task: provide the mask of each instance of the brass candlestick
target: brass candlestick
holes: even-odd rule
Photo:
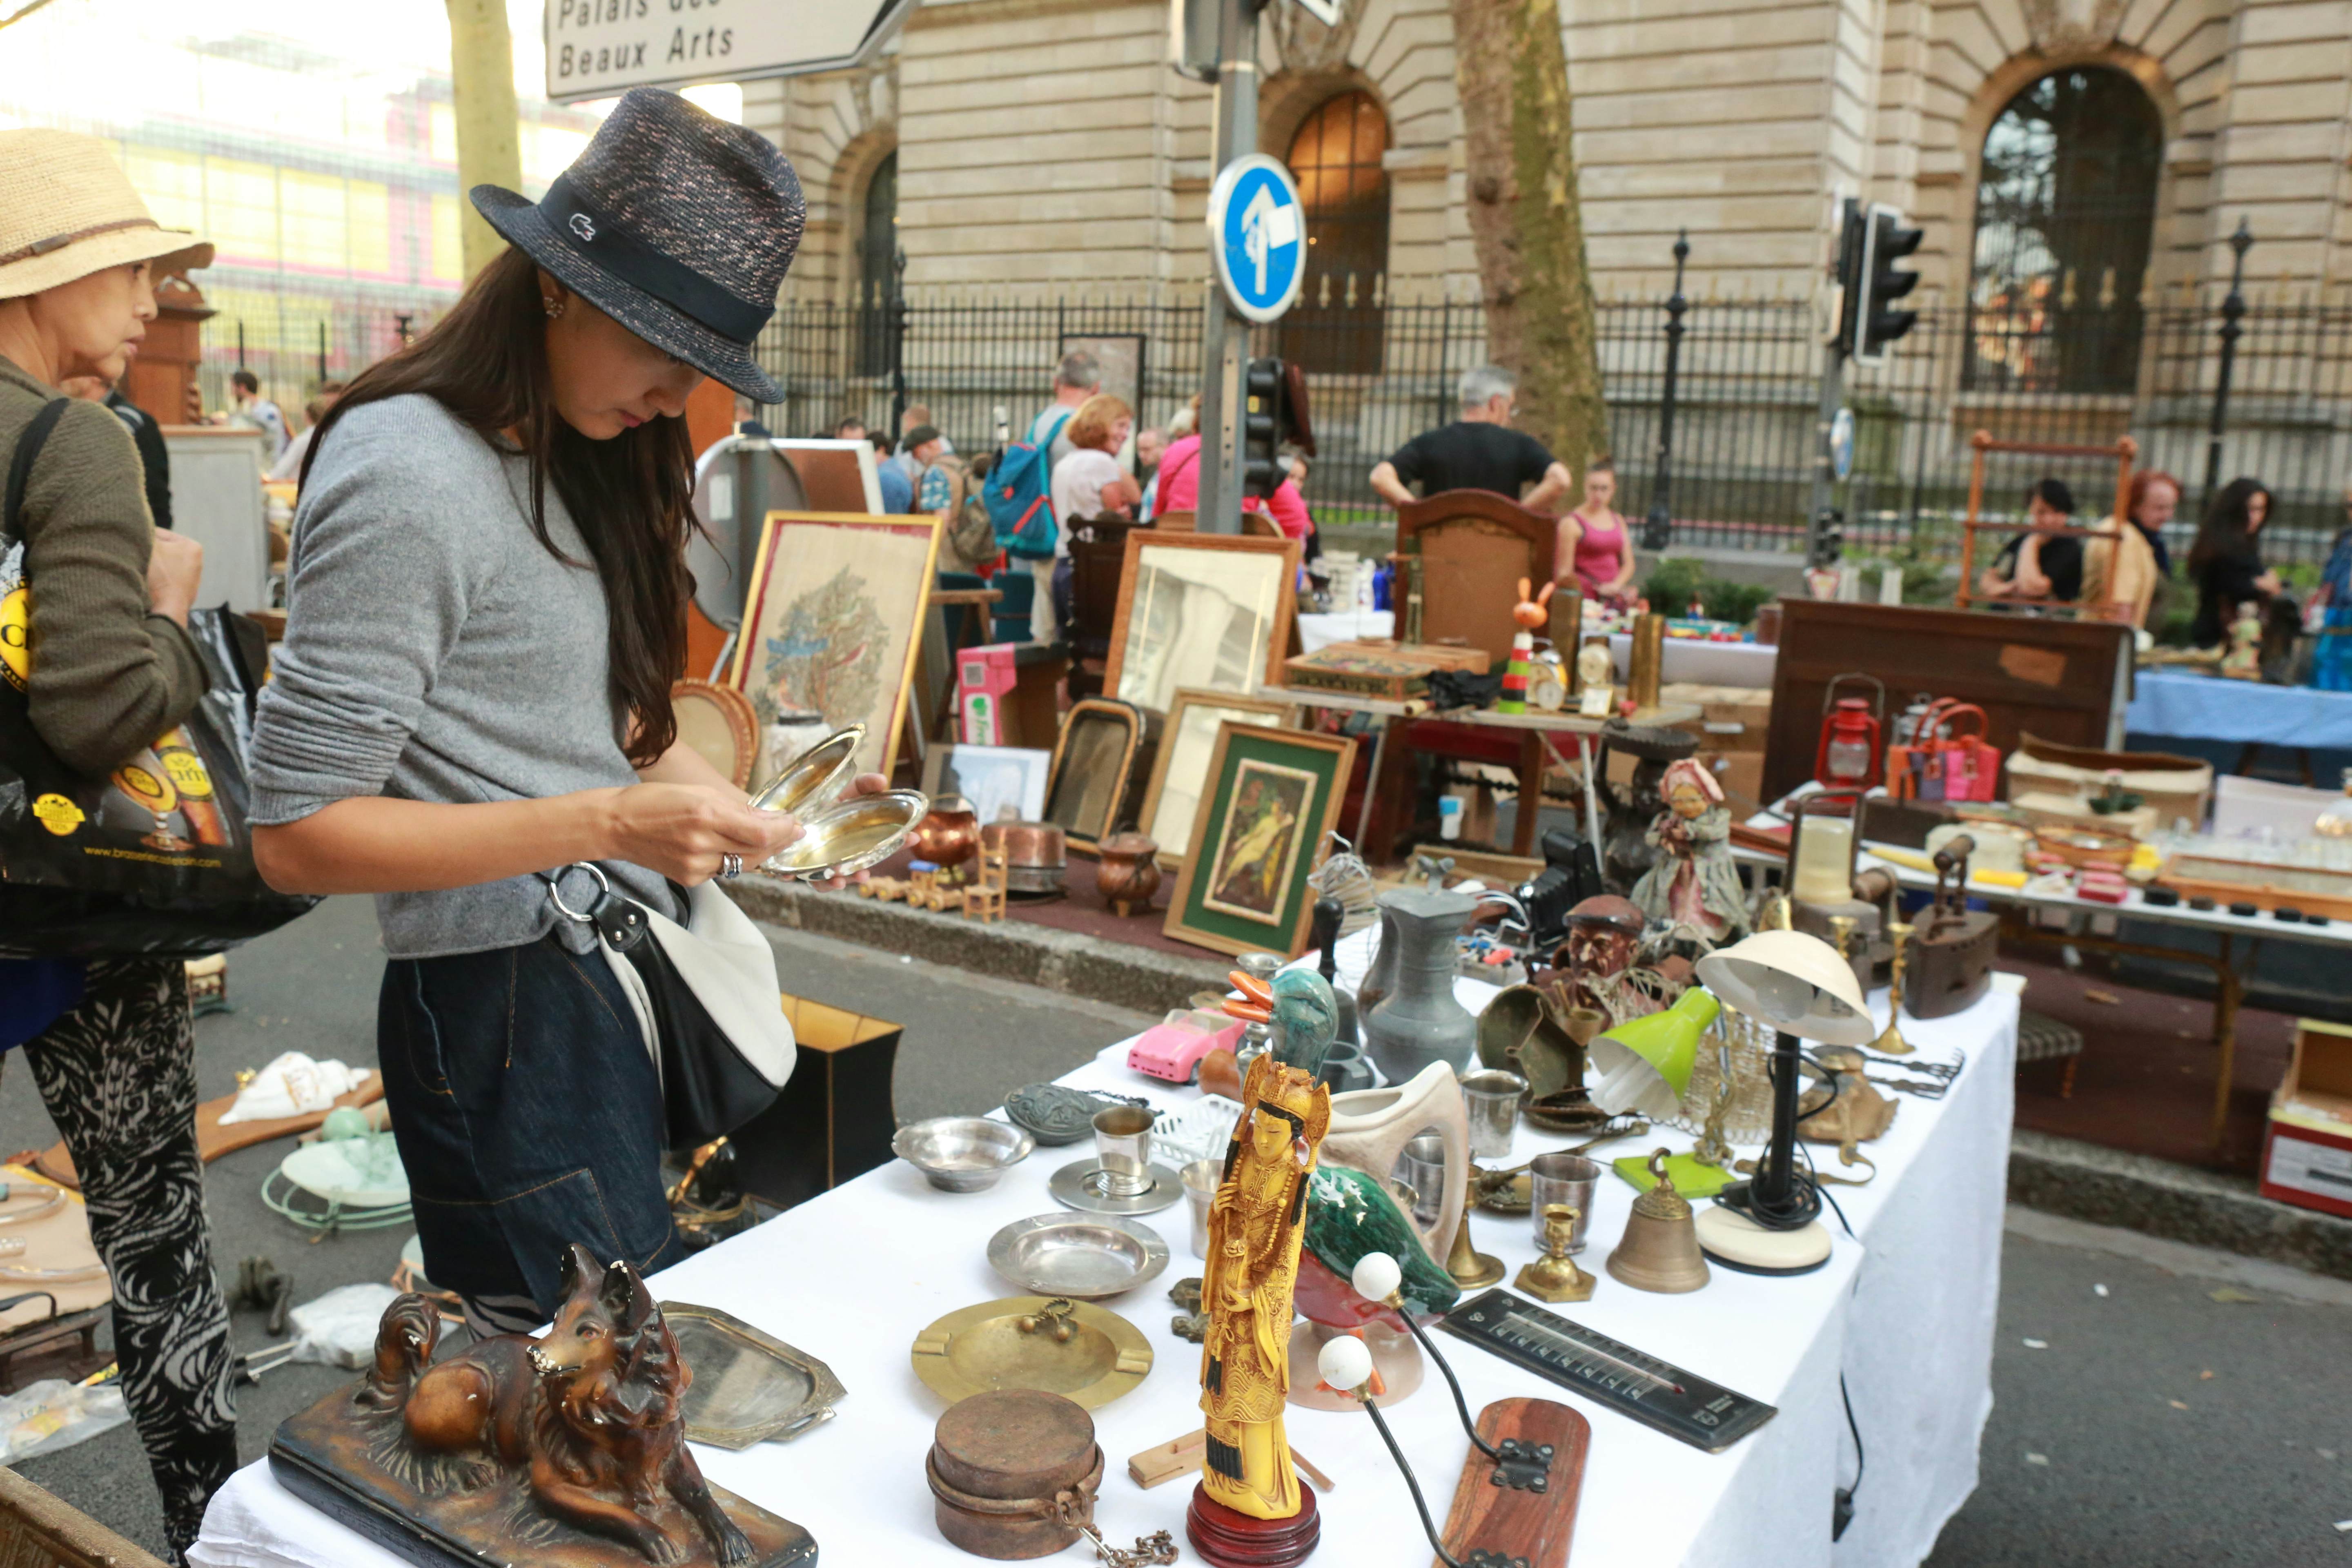
[[[1719,1168],[1727,1166],[1732,1155],[1732,1150],[1725,1136],[1727,1113],[1736,1089],[1728,1045],[1718,1044],[1718,1078],[1702,1132],[1692,1150],[1692,1157],[1700,1163]]]
[[[1916,1048],[1900,1035],[1898,1024],[1902,1004],[1908,937],[1915,928],[1910,924],[1891,921],[1885,928],[1894,943],[1889,990],[1890,1016],[1886,1027],[1872,1044],[1873,1050],[1890,1056],[1902,1056],[1913,1053]]]
[[[1828,918],[1833,932],[1833,947],[1841,959],[1850,959],[1850,944],[1852,936],[1858,922],[1854,917],[1848,915],[1832,915]]]
[[[1522,1268],[1514,1282],[1518,1289],[1545,1301],[1558,1303],[1590,1300],[1595,1287],[1596,1279],[1580,1268],[1569,1250],[1572,1243],[1573,1226],[1580,1211],[1570,1205],[1549,1205],[1545,1207],[1544,1257]]]
[[[1475,1251],[1470,1237],[1470,1212],[1478,1205],[1479,1183],[1472,1182],[1466,1194],[1464,1210],[1446,1263],[1448,1274],[1465,1290],[1479,1289],[1498,1283],[1507,1273],[1506,1266],[1496,1258]]]

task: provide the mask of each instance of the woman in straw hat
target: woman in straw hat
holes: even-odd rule
[[[24,691],[32,726],[62,762],[101,778],[191,713],[208,681],[184,623],[198,589],[202,558],[194,542],[152,525],[141,462],[128,429],[100,404],[65,399],[58,384],[79,376],[119,382],[156,313],[152,277],[209,264],[214,247],[158,226],[101,141],[61,131],[0,131],[0,462],[24,474],[15,516],[0,521],[0,673]],[[194,1118],[197,1096],[184,967],[177,961],[0,961],[0,1047],[23,1041],[26,1060],[79,1173],[91,1237],[113,1280],[115,1343],[127,1398],[162,1494],[166,1536],[175,1555],[194,1538],[209,1497],[236,1466],[229,1322],[210,1253]]]
[[[541,875],[591,861],[619,893],[676,919],[684,913],[677,889],[760,863],[801,833],[790,816],[759,811],[677,738],[669,689],[683,666],[693,459],[682,411],[705,374],[761,403],[782,395],[751,357],[804,225],[803,196],[790,163],[764,139],[656,89],[630,92],[541,202],[485,185],[471,199],[511,244],[418,342],[359,375],[320,425],[308,460],[289,567],[289,622],[255,737],[256,862],[280,889],[375,894],[388,962],[379,1009],[379,1054],[430,1278],[461,1296],[477,1328],[529,1331],[559,1306],[559,1266],[572,1243],[651,1270],[678,1258],[661,1177],[662,1088],[629,1002],[577,911],[598,893],[587,874],[562,876],[562,910]]]

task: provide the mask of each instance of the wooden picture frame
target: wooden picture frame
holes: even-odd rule
[[[1216,726],[1222,717],[1232,717],[1258,728],[1288,728],[1294,721],[1297,705],[1288,700],[1186,687],[1176,692],[1138,815],[1138,829],[1159,844],[1157,860],[1171,872],[1183,865],[1216,744]],[[1176,799],[1168,798],[1172,783]],[[1162,820],[1163,804],[1170,809]]]
[[[1253,695],[1263,687],[1279,687],[1293,630],[1302,545],[1297,540],[1138,529],[1127,535],[1118,604],[1104,674],[1103,695],[1158,712],[1167,712],[1176,690],[1187,687],[1234,690]],[[1226,632],[1236,615],[1254,620],[1249,658],[1235,661],[1223,651]],[[1196,607],[1188,608],[1178,595],[1186,586],[1203,590]]]
[[[929,515],[879,516],[773,511],[763,523],[758,557],[748,584],[743,622],[726,683],[748,698],[763,729],[781,707],[818,711],[833,729],[865,722],[867,735],[856,758],[856,772],[889,774],[897,757],[936,571],[940,525]]]
[[[1349,737],[1293,730],[1267,730],[1229,720],[1222,721],[1202,808],[1196,816],[1163,928],[1167,936],[1229,954],[1265,950],[1295,958],[1304,949],[1314,898],[1307,880],[1328,834],[1337,826],[1352,772],[1356,742]]]
[[[1143,714],[1130,704],[1093,697],[1074,703],[1066,715],[1053,752],[1042,819],[1063,828],[1067,850],[1095,858],[1101,840],[1116,833],[1129,794],[1129,778],[1143,735]]]
[[[759,726],[751,703],[734,688],[690,679],[674,682],[671,696],[679,738],[739,788],[748,790],[761,763]]]

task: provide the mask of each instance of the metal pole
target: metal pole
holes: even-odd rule
[[[1242,506],[1243,376],[1248,352],[1250,324],[1234,313],[1213,277],[1207,286],[1202,363],[1202,440],[1196,530],[1202,532],[1240,533]],[[1215,147],[1212,179],[1235,159],[1255,151],[1257,136],[1257,8],[1255,0],[1220,0],[1219,54],[1215,92]]]
[[[2246,310],[2242,286],[2245,255],[2254,242],[2247,218],[2243,216],[2229,242],[2234,255],[2231,286],[2221,307],[2221,348],[2214,399],[2210,416],[2205,479],[2200,512],[2221,485],[2223,437],[2237,343],[2243,331],[2241,322]]]
[[[1834,473],[1831,447],[1832,430],[1842,402],[1843,367],[1851,339],[1849,325],[1856,312],[1868,310],[1867,280],[1858,276],[1858,247],[1853,238],[1856,225],[1865,220],[1853,198],[1843,201],[1838,273],[1843,290],[1837,330],[1824,352],[1818,406],[1813,470],[1807,521],[1808,564],[1819,568],[1834,563],[1822,558],[1831,515]]]
[[[1660,404],[1653,486],[1642,543],[1645,550],[1664,550],[1671,540],[1670,487],[1674,419],[1676,401],[1680,344],[1685,331],[1682,321],[1688,303],[1684,292],[1685,266],[1690,250],[1685,228],[1672,249],[1676,262],[1673,290],[1666,302],[1666,351]]]
[[[894,453],[902,429],[903,417],[908,403],[904,354],[909,318],[903,281],[908,258],[902,247],[894,252],[892,294],[888,304],[893,396],[887,431]]]

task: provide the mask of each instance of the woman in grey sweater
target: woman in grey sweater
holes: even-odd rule
[[[758,134],[716,121],[668,91],[633,91],[541,204],[485,185],[472,198],[511,244],[422,341],[361,375],[320,425],[310,453],[289,576],[289,624],[255,737],[255,858],[278,888],[376,894],[388,962],[379,1007],[380,1059],[430,1277],[462,1296],[478,1330],[530,1329],[556,1307],[559,1263],[572,1242],[650,1271],[677,1258],[659,1171],[664,1125],[659,1081],[630,1006],[584,926],[561,917],[545,874],[595,861],[618,891],[677,920],[678,889],[763,859],[800,835],[791,817],[759,811],[677,738],[668,689],[682,667],[692,458],[682,413],[705,373],[762,402],[782,397],[749,354],[799,240],[804,207],[791,165]],[[594,891],[583,876],[562,884],[574,910]]]

